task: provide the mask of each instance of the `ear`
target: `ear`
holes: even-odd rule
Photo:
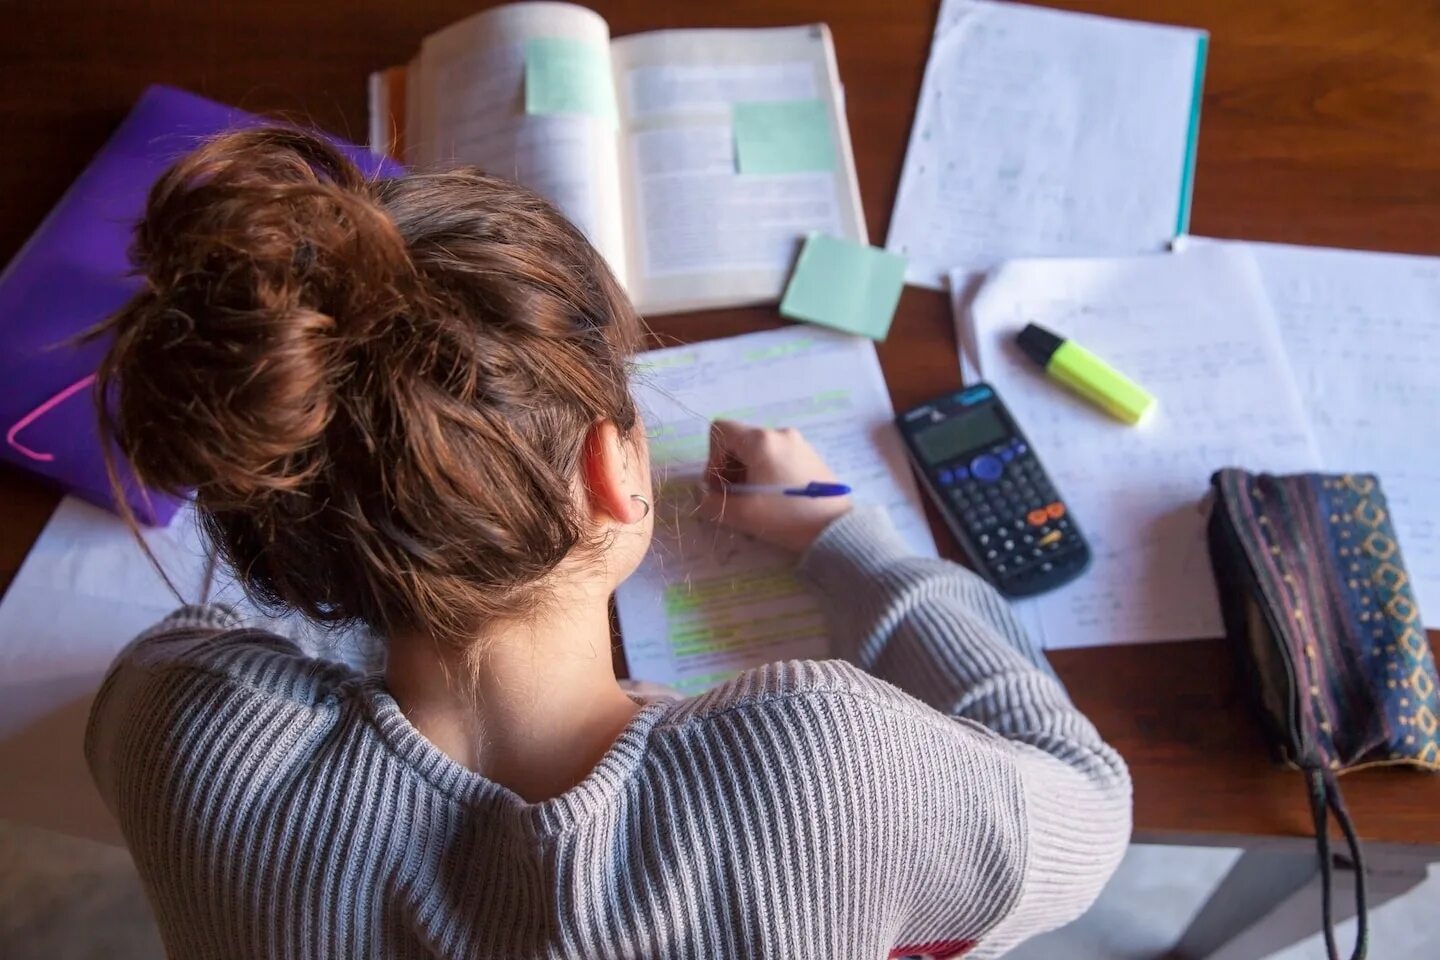
[[[582,454],[581,470],[593,522],[601,524],[612,522],[629,524],[644,518],[646,507],[632,498],[632,494],[650,495],[642,450],[637,450],[612,422],[605,420],[594,423],[587,434]]]

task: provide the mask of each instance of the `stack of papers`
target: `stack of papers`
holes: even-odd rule
[[[1284,348],[1327,471],[1375,473],[1379,475],[1417,599],[1432,625],[1440,625],[1440,448],[1432,441],[1440,418],[1440,258],[1360,251],[1186,238],[1180,246],[1185,251],[1216,244],[1247,251],[1256,263],[1277,322]]]
[[[1368,472],[1380,477],[1421,610],[1440,610],[1440,454],[1417,433],[1440,418],[1440,399],[1430,374],[1440,362],[1440,259],[1194,239],[1173,255],[1104,259],[1018,260],[999,267],[968,304],[956,298],[963,367],[994,384],[1025,430],[1095,551],[1094,568],[1072,584],[1018,606],[1046,648],[1218,636],[1223,632],[1204,537],[1203,501],[1211,472],[1228,465],[1263,472]],[[1014,348],[1014,334],[1031,321],[1074,339],[1156,394],[1157,410],[1138,427],[1125,427],[1063,389]]]
[[[1223,630],[1205,542],[1202,503],[1212,471],[1229,465],[1274,472],[1314,471],[1321,464],[1257,271],[1241,251],[1210,249],[1188,255],[1103,259],[1017,260],[1000,266],[969,308],[978,371],[994,386],[1027,435],[1093,550],[1093,568],[1076,581],[1020,605],[1037,641],[1050,648],[1219,636]],[[1015,335],[1029,322],[1072,337],[1155,395],[1157,406],[1140,426],[1126,426],[1060,387],[1014,346]]]
[[[962,373],[967,382],[988,378],[1017,415],[1095,548],[1094,570],[1056,593],[1020,605],[1046,647],[1215,636],[1222,631],[1197,506],[1213,470],[1232,465],[1258,471],[1369,472],[1379,474],[1422,610],[1440,611],[1440,453],[1421,439],[1422,426],[1440,421],[1440,394],[1431,383],[1440,358],[1440,259],[1188,238],[1187,229],[1207,42],[1204,32],[981,0],[942,0],[886,247],[909,258],[908,282],[954,290]],[[1157,415],[1136,429],[1123,427],[1064,392],[1010,346],[1014,333],[1030,321],[1049,328],[1098,353],[1159,398]]]

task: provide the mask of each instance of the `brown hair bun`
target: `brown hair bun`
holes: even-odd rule
[[[146,213],[136,232],[132,256],[151,287],[117,321],[113,359],[141,350],[152,361],[126,378],[121,417],[141,411],[146,429],[133,432],[135,466],[160,488],[204,488],[209,497],[242,503],[271,490],[294,489],[324,462],[316,446],[335,412],[334,378],[344,370],[338,347],[343,337],[360,335],[400,308],[398,289],[413,273],[402,237],[371,197],[365,179],[341,154],[316,137],[281,128],[236,133],[204,146],[167,172],[151,191]]]
[[[192,489],[209,534],[256,600],[324,622],[364,621],[381,632],[417,627],[460,643],[485,619],[517,613],[536,599],[535,587],[584,537],[573,494],[584,436],[598,419],[630,431],[637,420],[628,389],[627,361],[638,341],[639,321],[602,260],[573,226],[539,198],[514,185],[467,170],[370,182],[325,139],[301,131],[271,128],[222,135],[179,162],[153,187],[133,251],[147,288],[101,329],[114,336],[96,384],[103,423],[144,483],[169,491]]]

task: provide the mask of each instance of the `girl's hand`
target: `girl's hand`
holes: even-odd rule
[[[707,491],[699,509],[701,516],[797,554],[805,551],[828,525],[852,509],[851,497],[802,498],[777,495],[728,495],[726,488],[730,483],[804,485],[812,481],[833,481],[837,478],[799,431],[789,428],[774,430],[752,427],[731,421],[718,420],[712,424],[710,454],[706,477]]]

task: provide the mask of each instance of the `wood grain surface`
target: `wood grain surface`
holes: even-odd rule
[[[1191,222],[1196,234],[1440,254],[1440,4],[1430,0],[1095,0],[1051,5],[1202,27],[1212,33]],[[0,261],[13,255],[150,82],[167,82],[243,108],[305,119],[351,139],[364,140],[368,72],[409,60],[425,35],[487,5],[459,0],[396,3],[391,0],[250,0],[246,2],[35,0],[2,4],[7,26],[0,36]],[[1245,706],[1226,647],[1215,639],[1185,643],[1063,652],[1052,657],[1075,698],[1132,764],[1138,834],[1300,836],[1309,830],[1300,776],[1271,766]],[[669,27],[764,26],[826,21],[834,34],[871,239],[883,243],[938,3],[933,0],[751,0],[702,4],[653,2],[595,2],[616,35]],[[907,288],[881,357],[897,408],[959,384],[950,318],[942,295]],[[1363,835],[1388,841],[1440,843],[1440,778],[1392,769],[1347,775],[1342,784]],[[8,583],[57,500],[54,494],[12,469],[0,468],[0,588]],[[774,327],[781,322],[772,309],[744,309],[666,317],[655,324],[657,343],[703,339]],[[954,556],[954,544],[936,523],[942,546]]]

